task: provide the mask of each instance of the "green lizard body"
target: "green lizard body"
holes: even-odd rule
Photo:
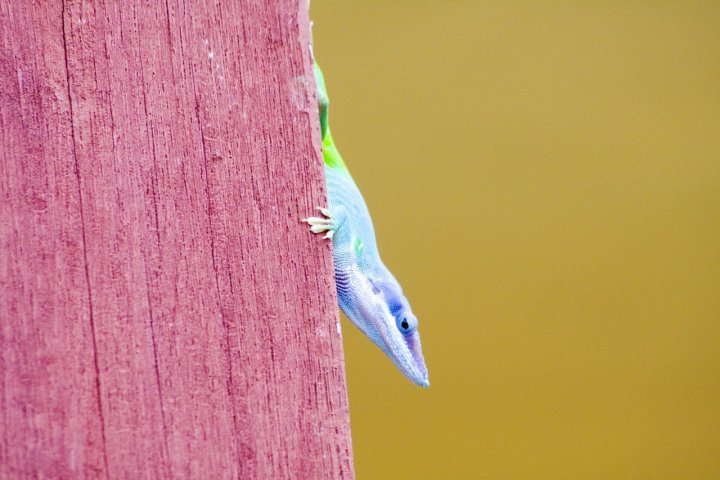
[[[334,264],[338,298],[341,309],[354,324],[385,352],[403,373],[416,384],[425,387],[429,386],[428,373],[424,362],[416,318],[398,282],[382,261],[378,252],[373,225],[365,202],[340,155],[333,141],[328,122],[328,99],[322,73],[316,64],[315,70],[322,135],[323,154],[329,204],[329,208],[319,208],[324,217],[312,217],[305,219],[314,233],[326,232],[325,237],[332,239]]]

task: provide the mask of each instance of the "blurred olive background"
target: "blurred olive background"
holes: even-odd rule
[[[400,280],[418,316],[432,387],[425,391],[406,381],[388,359],[344,319],[343,326],[356,468],[359,479],[720,479],[720,1],[615,1],[589,2],[312,0],[311,11],[316,56],[324,70],[332,105],[330,116],[334,137],[372,212],[384,260]]]

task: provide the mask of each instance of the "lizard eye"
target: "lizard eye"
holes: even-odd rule
[[[406,314],[404,313],[397,317],[397,324],[398,328],[403,335],[409,335],[413,333],[417,328],[417,319],[411,314]]]

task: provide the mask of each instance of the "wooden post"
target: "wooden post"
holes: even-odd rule
[[[260,478],[353,478],[353,469],[343,362],[329,246],[298,221],[325,199],[306,0],[196,0],[80,2],[0,0],[0,478]]]

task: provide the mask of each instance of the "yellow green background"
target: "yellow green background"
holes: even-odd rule
[[[359,479],[720,479],[720,2],[618,1],[589,2],[312,0],[311,11],[316,56],[324,70],[331,101],[330,120],[337,143],[372,212],[384,261],[401,281],[418,317],[432,387],[424,391],[408,382],[376,347],[345,320],[343,326],[356,470]]]

